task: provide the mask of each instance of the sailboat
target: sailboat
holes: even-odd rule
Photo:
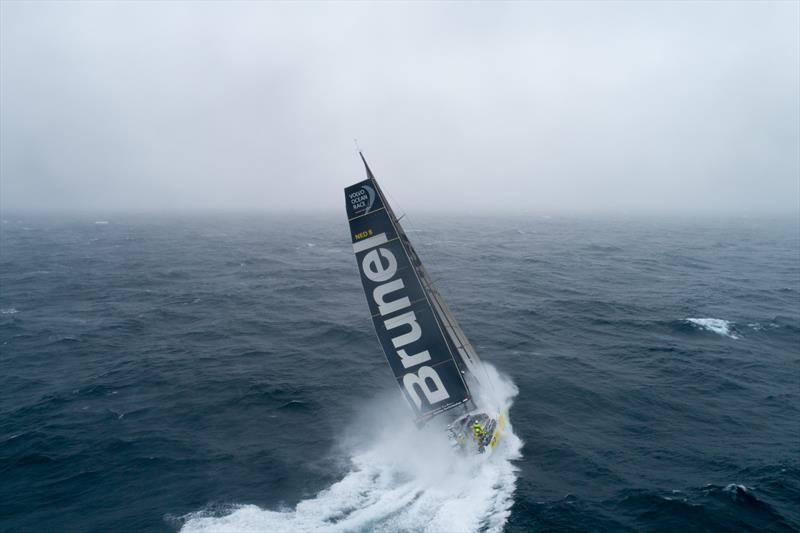
[[[496,447],[505,424],[506,416],[502,413],[493,413],[478,405],[470,389],[491,386],[486,371],[473,347],[440,295],[414,249],[363,155],[359,150],[366,172],[367,179],[345,188],[345,200],[353,248],[376,333],[401,392],[413,411],[416,423],[420,427],[434,418],[446,417],[448,435],[454,448],[469,452],[491,451]]]

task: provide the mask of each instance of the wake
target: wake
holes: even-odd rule
[[[208,510],[185,515],[182,532],[311,531],[315,532],[408,531],[442,532],[501,531],[510,514],[517,477],[512,461],[519,458],[522,442],[514,433],[510,420],[498,445],[491,455],[460,456],[451,449],[442,426],[431,424],[418,431],[411,422],[407,410],[398,410],[398,402],[394,402],[391,414],[382,409],[366,414],[352,435],[352,441],[341,444],[350,452],[351,469],[341,480],[309,499],[301,501],[292,509],[272,511],[249,505],[233,506],[225,516],[212,515]],[[483,363],[491,385],[477,395],[479,407],[508,411],[518,391],[515,385],[491,366]]]

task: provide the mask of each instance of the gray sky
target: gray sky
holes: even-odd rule
[[[654,3],[300,3],[2,3],[0,9],[0,209],[160,209],[227,208],[344,210],[342,188],[364,176],[352,142],[355,136],[390,196],[408,211],[450,210],[678,212],[795,213],[800,210],[800,3]]]

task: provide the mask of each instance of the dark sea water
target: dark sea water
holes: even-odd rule
[[[410,236],[444,296],[485,361],[514,384],[497,378],[509,399],[512,430],[494,455],[479,463],[443,453],[434,437],[414,430],[374,334],[353,256],[344,213],[316,217],[247,215],[60,217],[4,215],[0,240],[0,531],[397,531],[800,531],[800,233],[797,220],[522,217],[415,217]]]

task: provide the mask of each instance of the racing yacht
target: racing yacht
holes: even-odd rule
[[[366,173],[367,179],[345,188],[345,200],[353,248],[376,333],[399,388],[413,411],[418,428],[435,418],[444,418],[451,444],[457,449],[469,453],[483,453],[496,447],[505,426],[506,414],[489,411],[487,407],[478,404],[470,389],[491,387],[490,380],[476,352],[436,288],[393,211],[364,157],[359,151]]]

